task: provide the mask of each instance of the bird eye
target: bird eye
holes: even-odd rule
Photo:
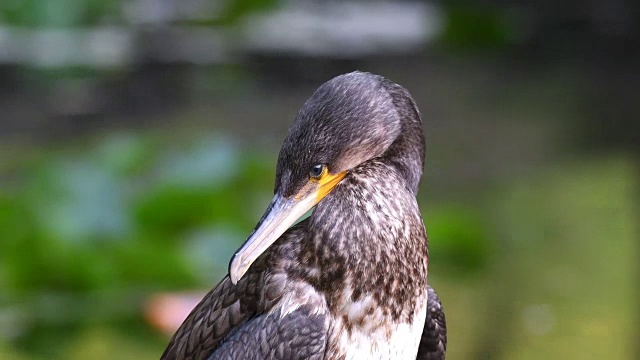
[[[312,167],[309,173],[310,177],[314,178],[318,178],[324,173],[325,169],[325,165],[321,164],[317,164]]]

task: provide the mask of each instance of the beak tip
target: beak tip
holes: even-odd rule
[[[236,257],[234,256],[229,263],[229,280],[230,278],[232,284],[234,285],[238,285],[238,280],[239,280],[237,266],[235,263],[236,261]]]
[[[244,273],[241,268],[241,260],[235,255],[232,259],[229,265],[229,269],[228,271],[229,277],[233,285],[237,285],[237,284],[242,277]]]

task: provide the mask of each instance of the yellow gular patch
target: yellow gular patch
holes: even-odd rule
[[[315,180],[318,183],[319,187],[316,193],[316,197],[318,202],[334,189],[337,184],[345,177],[347,173],[346,171],[336,174],[331,174],[325,170],[319,179]]]

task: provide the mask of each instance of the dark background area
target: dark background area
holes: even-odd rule
[[[637,218],[640,181],[640,5],[630,1],[477,1],[401,2],[162,0],[2,0],[0,10],[0,359],[158,359],[185,307],[224,276],[229,258],[249,233],[270,199],[278,149],[300,106],[320,84],[341,73],[359,70],[380,74],[410,89],[422,113],[427,141],[427,163],[419,199],[430,240],[430,283],[437,289],[446,310],[449,330],[449,359],[635,359],[640,356],[639,335]]]

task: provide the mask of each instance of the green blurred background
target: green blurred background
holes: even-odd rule
[[[181,0],[1,0],[0,5],[0,359],[158,359],[170,335],[158,328],[152,309],[157,294],[207,290],[225,275],[229,257],[245,238],[271,198],[278,148],[299,108],[317,86],[336,75],[358,69],[378,73],[409,88],[422,111],[428,146],[425,174],[419,199],[430,239],[430,282],[438,291],[446,310],[449,330],[449,359],[640,359],[639,337],[637,212],[640,148],[640,5],[625,0],[564,1],[391,1]]]

